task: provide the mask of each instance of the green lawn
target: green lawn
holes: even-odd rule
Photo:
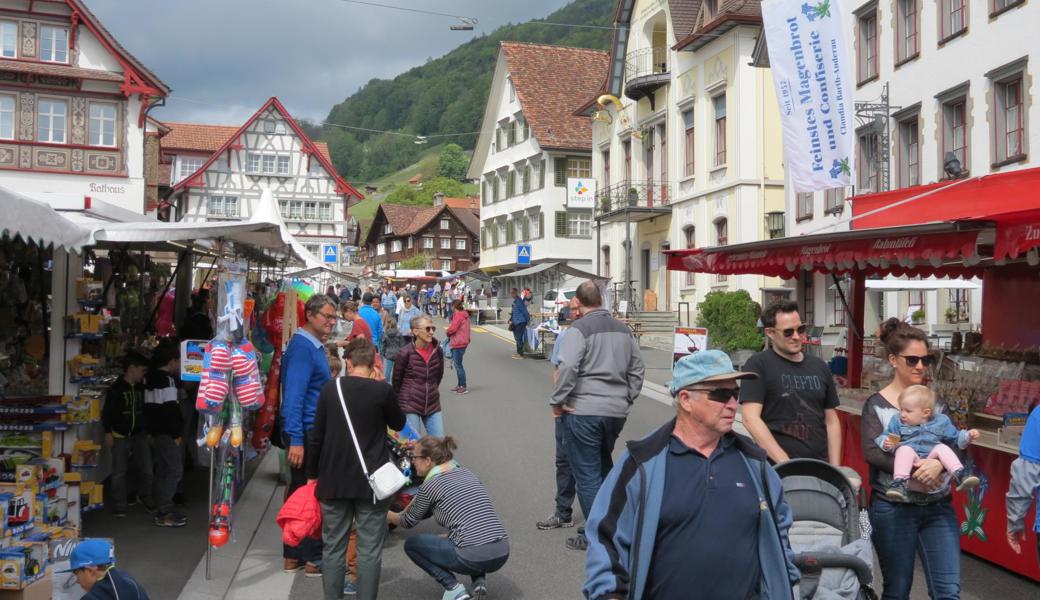
[[[423,151],[417,162],[396,172],[387,175],[369,184],[377,187],[378,191],[374,194],[368,195],[363,201],[349,209],[350,214],[359,220],[373,219],[379,205],[392,187],[396,185],[407,185],[409,180],[417,173],[421,173],[424,180],[429,180],[435,177],[438,159],[443,146],[439,144],[431,147]],[[476,184],[465,184],[465,190],[467,194],[476,194],[480,190]],[[363,191],[362,186],[358,189]]]

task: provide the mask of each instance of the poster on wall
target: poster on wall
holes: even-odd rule
[[[568,178],[567,208],[576,209],[590,209],[594,208],[596,191],[596,180],[592,178]]]
[[[708,335],[708,329],[699,327],[674,327],[673,352],[673,364],[684,356],[691,354],[699,350],[707,349]]]
[[[853,150],[855,141],[855,127],[853,95],[855,85],[843,23],[842,1],[770,0],[761,4],[771,72],[775,84],[783,129],[785,163],[789,167],[790,183],[795,192],[810,192],[852,185],[854,180]]]

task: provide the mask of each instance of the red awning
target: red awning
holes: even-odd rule
[[[976,244],[981,228],[975,223],[935,223],[924,225],[852,231],[786,238],[729,246],[669,252],[669,269],[720,274],[754,274],[790,278],[800,270],[841,273],[857,269],[872,275],[894,274],[898,275],[979,276],[978,269],[964,265],[976,263]]]
[[[987,218],[996,224],[996,231],[993,258],[997,260],[1006,258],[1015,259],[1032,249],[1040,246],[1040,209],[1029,210],[993,215]]]

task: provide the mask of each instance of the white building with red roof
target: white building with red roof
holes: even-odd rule
[[[588,119],[573,114],[579,106],[598,90],[608,71],[608,53],[594,50],[512,42],[502,42],[480,132],[467,177],[481,182],[481,269],[488,271],[511,271],[517,269],[517,244],[531,244],[531,263],[564,262],[588,272],[595,269],[592,208],[567,207],[567,179],[591,177],[592,132]]]
[[[155,151],[160,129],[147,115],[149,109],[170,93],[169,87],[117,42],[81,0],[35,2],[0,0],[0,186],[63,207],[83,207],[87,196],[142,215],[157,198],[155,163],[147,160]]]
[[[239,127],[182,123],[163,123],[171,130],[161,140],[161,172],[170,186],[166,203],[174,209],[173,220],[216,221],[249,219],[256,210],[262,191],[271,188],[290,232],[309,250],[332,268],[343,266],[347,233],[348,206],[361,200],[364,196],[341,177],[332,164],[326,144],[310,139],[277,98],[271,98],[249,119]]]

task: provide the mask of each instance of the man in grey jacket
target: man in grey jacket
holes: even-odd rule
[[[584,281],[575,292],[582,318],[575,322],[561,343],[555,384],[550,403],[554,416],[560,416],[566,450],[576,483],[579,503],[587,519],[599,487],[613,466],[612,453],[616,441],[623,427],[632,404],[642,389],[645,369],[638,343],[627,326],[614,318],[602,307],[602,294],[593,281]],[[585,551],[588,543],[582,527],[576,537],[567,540],[567,547]]]

